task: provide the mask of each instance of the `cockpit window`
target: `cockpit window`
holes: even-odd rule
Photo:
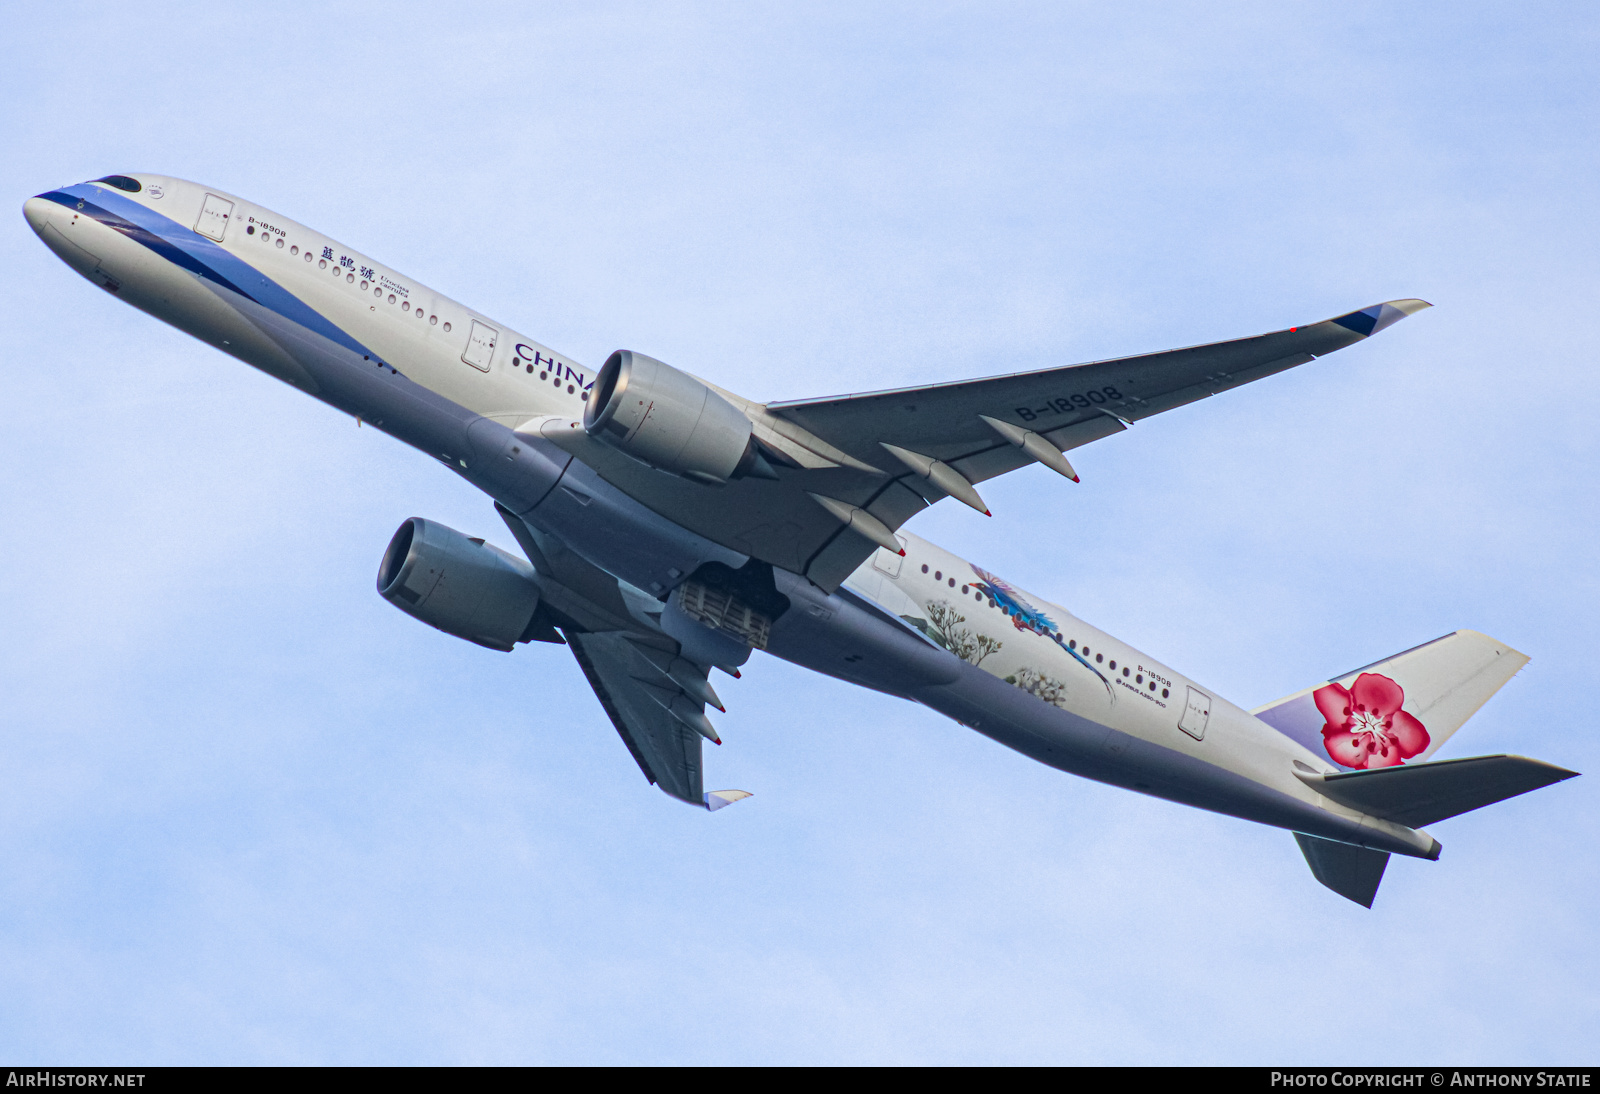
[[[119,175],[110,175],[97,180],[96,181],[130,193],[139,193],[142,189],[141,184],[136,180],[127,176]]]

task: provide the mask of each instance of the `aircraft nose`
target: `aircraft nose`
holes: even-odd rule
[[[50,223],[54,210],[59,210],[59,206],[40,195],[26,199],[23,210],[25,218],[32,229],[43,238],[43,232],[46,225]]]
[[[78,215],[73,208],[62,205],[58,199],[65,197],[60,190],[29,198],[24,204],[24,215],[31,227],[48,249],[75,271],[108,288],[107,277],[99,268],[101,248],[94,242],[104,230],[91,217]],[[79,201],[71,201],[72,206],[81,205]]]

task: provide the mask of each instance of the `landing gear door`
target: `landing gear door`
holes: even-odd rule
[[[223,241],[233,207],[233,202],[207,193],[195,226],[195,232],[219,242]]]
[[[1178,726],[1180,730],[1197,740],[1203,740],[1208,725],[1211,697],[1192,687],[1188,687],[1186,704]]]
[[[464,362],[482,371],[489,372],[498,335],[497,330],[473,319],[468,342],[461,358]]]

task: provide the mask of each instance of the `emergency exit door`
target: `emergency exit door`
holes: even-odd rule
[[[1203,740],[1208,724],[1211,697],[1191,686],[1187,688],[1187,701],[1179,723],[1180,730],[1197,740]]]
[[[881,547],[873,556],[873,564],[874,568],[890,577],[898,577],[903,560],[902,554],[892,553]],[[906,542],[905,537],[895,536],[900,545],[903,552]]]
[[[489,371],[498,335],[497,330],[473,319],[467,345],[462,355],[462,361],[485,372]]]

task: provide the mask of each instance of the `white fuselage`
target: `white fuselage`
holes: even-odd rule
[[[332,239],[233,195],[175,179],[140,174],[143,190],[127,194],[104,184],[80,184],[28,200],[25,213],[37,233],[74,269],[132,304],[434,455],[516,513],[526,512],[580,555],[637,590],[654,590],[709,558],[737,565],[743,555],[677,527],[546,440],[550,423],[579,419],[594,370]],[[773,629],[772,654],[831,675],[916,700],[1051,766],[1148,793],[1294,830],[1414,856],[1438,854],[1432,837],[1333,803],[1295,774],[1332,771],[1328,763],[1254,716],[1149,656],[931,543],[901,532],[906,557],[879,550],[833,595],[786,575],[795,607]],[[543,500],[557,479],[583,493],[580,510]],[[530,435],[517,427],[544,420]]]

